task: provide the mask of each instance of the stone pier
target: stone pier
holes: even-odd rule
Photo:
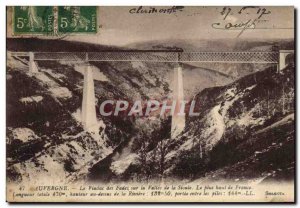
[[[38,73],[38,68],[34,60],[34,54],[33,52],[29,52],[29,71],[32,73]]]
[[[173,100],[176,101],[176,107],[173,115],[172,116],[171,136],[171,138],[175,138],[178,135],[184,130],[185,126],[185,115],[183,114],[178,114],[180,111],[181,104],[184,100],[183,83],[182,67],[180,65],[174,69],[174,74],[173,93]]]
[[[91,67],[89,64],[85,64],[84,67],[84,84],[83,91],[82,110],[82,122],[84,127],[87,131],[91,129],[97,125],[96,109],[95,100],[95,94],[94,85],[93,72]]]

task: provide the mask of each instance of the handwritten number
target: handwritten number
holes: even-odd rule
[[[264,7],[263,9],[259,9],[259,12],[257,14],[259,14],[260,10],[262,10],[261,14],[259,15],[258,19],[260,19],[263,15],[266,15],[271,13],[271,11],[268,11]],[[266,12],[267,11],[267,12]]]
[[[228,7],[224,7],[222,11],[221,10],[221,15],[225,15],[223,20],[225,20],[230,13],[231,12],[231,8]],[[226,11],[227,9],[227,13]]]

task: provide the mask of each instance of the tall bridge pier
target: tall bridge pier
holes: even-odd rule
[[[29,52],[29,71],[32,73],[36,73],[38,72],[38,68],[34,60],[35,60],[34,58],[34,54],[33,52]]]
[[[180,64],[176,67],[174,69],[173,89],[173,101],[176,101],[176,106],[174,112],[172,116],[171,133],[171,138],[175,138],[178,135],[184,130],[185,126],[185,115],[183,112],[182,114],[180,113],[181,109],[181,105],[184,101],[183,81],[182,68]]]
[[[91,67],[87,60],[82,66],[83,67],[84,77],[83,95],[82,98],[81,117],[82,123],[84,127],[85,130],[90,130],[97,125],[96,109],[95,102],[95,94],[94,85],[93,72]],[[29,52],[29,71],[32,73],[38,73],[39,71],[36,63],[35,62],[35,56],[33,52]]]
[[[81,113],[82,123],[86,131],[87,130],[91,130],[91,128],[96,126],[97,124],[96,110],[95,99],[94,81],[93,76],[93,72],[91,67],[89,63],[85,63],[83,67],[84,67],[84,84],[83,89],[82,108]]]

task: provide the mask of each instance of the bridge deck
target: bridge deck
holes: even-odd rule
[[[151,52],[129,51],[124,52],[120,51],[114,52],[34,52],[34,61],[51,60],[60,60],[80,62],[85,61],[106,61],[110,62],[123,61],[131,61],[154,62],[202,62],[225,63],[278,63],[279,52],[258,52],[253,51],[249,52],[159,52]],[[14,56],[29,56],[29,52],[10,52]]]

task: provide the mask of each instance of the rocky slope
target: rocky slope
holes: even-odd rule
[[[167,177],[172,179],[207,180],[220,180],[224,179],[238,181],[243,180],[260,182],[274,179],[279,180],[292,180],[294,176],[295,156],[294,73],[294,67],[292,63],[279,73],[274,66],[264,70],[244,77],[228,85],[222,87],[208,88],[197,94],[194,98],[197,104],[196,108],[200,113],[200,117],[187,117],[186,129],[174,140],[169,139],[169,135],[160,136],[155,147],[146,139],[139,144],[143,147],[135,152],[136,157],[126,171],[122,171],[118,177],[135,180],[150,180],[154,177],[159,178]],[[113,165],[109,168],[114,169]]]
[[[60,80],[63,76],[52,76],[45,71],[35,74],[28,73],[28,66],[8,57],[7,78],[7,169],[8,181],[23,181],[46,180],[48,176],[56,180],[75,180],[83,177],[87,174],[89,167],[110,153],[116,144],[108,140],[107,133],[103,130],[107,127],[100,119],[99,124],[99,134],[92,134],[84,131],[81,125],[77,110],[81,103],[80,90],[72,89],[67,83],[61,85]],[[72,78],[82,80],[81,74],[74,74]]]

